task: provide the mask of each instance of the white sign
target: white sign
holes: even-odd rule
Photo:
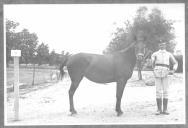
[[[11,50],[11,56],[16,57],[20,57],[21,55],[21,50]]]

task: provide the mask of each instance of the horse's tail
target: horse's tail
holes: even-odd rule
[[[59,70],[60,70],[61,80],[62,80],[65,74],[64,67],[66,66],[69,56],[65,56],[65,59],[64,60],[61,64]]]

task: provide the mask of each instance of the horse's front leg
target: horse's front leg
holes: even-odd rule
[[[74,104],[73,97],[76,90],[79,84],[80,83],[76,83],[72,82],[69,90],[69,95],[70,109],[71,115],[77,114],[76,109],[75,111]]]
[[[120,80],[117,82],[116,91],[116,108],[117,116],[121,116],[123,113],[123,111],[121,109],[121,101],[123,93],[127,80]]]

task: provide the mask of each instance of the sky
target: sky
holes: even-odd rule
[[[42,4],[38,5],[32,4],[28,5],[24,4],[20,5],[4,5],[4,19],[12,20],[19,23],[18,31],[24,28],[28,29],[32,33],[36,33],[39,39],[39,43],[44,43],[49,45],[50,51],[54,49],[55,51],[59,53],[64,50],[65,52],[76,53],[82,52],[102,54],[102,52],[107,46],[112,38],[112,34],[118,26],[122,26],[124,21],[128,20],[132,21],[136,13],[136,10],[141,6],[146,6],[150,10],[155,7],[161,10],[165,18],[169,20],[173,20],[177,21],[174,24],[177,46],[176,49],[181,50],[184,54],[185,42],[185,23],[184,4],[179,4],[174,4],[52,4]]]

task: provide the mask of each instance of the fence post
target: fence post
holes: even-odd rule
[[[14,105],[15,119],[16,121],[19,120],[19,58],[21,55],[21,51],[19,50],[11,50],[11,56],[14,57]]]
[[[33,72],[33,76],[32,87],[34,85],[35,77],[35,64],[34,62]]]

